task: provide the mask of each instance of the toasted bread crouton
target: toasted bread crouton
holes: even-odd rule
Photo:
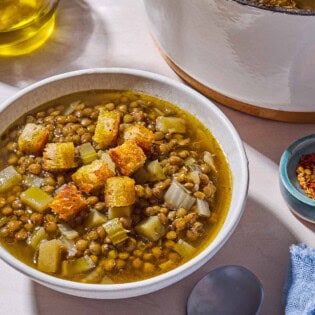
[[[142,166],[143,166],[146,160],[146,156],[143,151],[135,142],[131,141],[127,141],[121,145],[109,150],[109,154],[112,159],[116,165],[120,173],[127,176],[134,172]]]
[[[74,217],[86,207],[87,203],[80,193],[77,189],[75,185],[68,184],[58,192],[54,199],[50,204],[50,206],[53,212],[59,215],[59,219],[60,218],[64,220],[67,221]]]
[[[94,160],[90,165],[83,166],[76,171],[72,176],[73,180],[80,190],[84,192],[89,193],[98,189],[104,186],[107,178],[114,176],[116,174],[111,170],[110,170],[105,162],[101,160]]]
[[[93,138],[94,141],[99,145],[101,149],[107,148],[113,146],[116,142],[117,137],[119,132],[120,118],[120,113],[112,111],[110,112],[105,110],[101,108],[99,114]]]
[[[75,150],[74,145],[71,141],[67,143],[48,143],[45,148],[43,155],[44,165],[44,169],[48,171],[57,171],[69,169],[77,167],[75,160]]]
[[[19,149],[23,152],[27,154],[40,154],[44,148],[48,140],[49,136],[49,130],[45,127],[41,125],[37,125],[33,123],[28,123],[24,128],[21,134],[18,139],[18,143]]]
[[[135,182],[132,178],[125,176],[119,176],[115,177],[107,178],[105,189],[105,203],[107,207],[122,207],[131,205],[135,203]]]
[[[133,125],[127,128],[124,132],[124,140],[129,141],[127,140],[132,140],[136,142],[136,144],[142,148],[146,153],[150,153],[154,139],[154,135],[152,131],[142,125],[138,124],[139,125]]]

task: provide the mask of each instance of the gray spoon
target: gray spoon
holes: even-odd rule
[[[198,282],[193,289],[189,297],[187,305],[187,315],[258,315],[262,307],[264,295],[262,285],[256,276],[247,269],[241,266],[224,266],[214,270],[209,273]]]

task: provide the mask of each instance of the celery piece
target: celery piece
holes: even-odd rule
[[[108,153],[109,152],[106,152],[101,154],[101,160],[102,160],[107,164],[108,168],[114,172],[115,174],[116,167],[115,163],[113,161]]]
[[[156,241],[160,239],[166,233],[165,228],[160,221],[158,217],[159,216],[150,216],[139,223],[135,228],[136,232],[151,241]]]
[[[170,186],[166,192],[164,196],[164,198],[165,202],[175,209],[182,208],[180,207],[187,209],[185,210],[190,210],[190,209],[196,201],[194,197],[190,195],[190,191],[189,191],[182,185],[175,180],[173,180]]]
[[[71,261],[65,260],[63,262],[62,260],[61,267],[61,275],[64,277],[70,277],[72,275],[71,268]]]
[[[174,250],[179,254],[184,257],[190,257],[195,252],[195,248],[188,243],[181,239],[179,239],[177,243],[174,246]]]
[[[97,152],[95,150],[91,143],[83,143],[79,148],[79,150],[80,156],[84,164],[88,164],[92,162],[98,158]]]
[[[28,187],[36,187],[40,188],[44,183],[44,179],[38,176],[32,174],[28,174],[26,178],[23,180],[23,184]]]
[[[161,116],[156,119],[156,129],[164,133],[186,133],[186,124],[184,119],[177,117],[165,117]]]
[[[101,278],[100,284],[114,284],[114,281],[107,276],[106,274],[102,279]]]
[[[194,158],[190,157],[189,158],[185,160],[184,164],[189,167],[191,167],[195,165],[196,164],[196,160]]]
[[[65,261],[62,262],[61,271],[62,276],[69,277],[70,277],[76,274],[83,273],[84,273],[94,268],[95,268],[95,264],[89,256],[85,256],[75,260],[71,260]]]
[[[149,173],[150,177],[150,181],[157,181],[164,180],[166,177],[160,164],[158,160],[153,160],[155,161],[151,161],[147,166],[147,169]]]
[[[80,101],[74,101],[76,102],[71,102],[73,103],[69,104],[69,106],[64,109],[63,114],[64,115],[69,115],[73,113],[79,105],[83,104],[85,104]]]
[[[17,172],[13,166],[10,166],[0,171],[0,193],[4,192],[10,189],[15,186],[20,184],[22,180],[22,176]]]
[[[28,243],[33,249],[37,249],[41,241],[48,238],[48,235],[43,227],[39,227],[33,232],[28,241]]]
[[[35,210],[39,212],[42,212],[48,208],[50,203],[52,202],[53,198],[45,192],[39,188],[37,187],[31,187],[22,193],[21,192],[20,198],[22,202],[23,203]]]
[[[171,260],[167,260],[169,261],[164,262],[160,264],[159,263],[159,268],[164,271],[167,271],[173,268],[174,266],[175,268],[175,265],[173,261]]]
[[[108,236],[114,245],[122,242],[128,238],[127,234],[127,230],[124,229],[119,219],[120,218],[115,218],[111,220],[110,220],[104,224],[103,225],[104,228],[108,235]]]
[[[59,230],[62,235],[66,238],[70,240],[72,240],[78,237],[79,235],[79,234],[76,230],[72,229],[69,225],[61,223],[62,224],[57,224]]]
[[[191,171],[189,174],[191,180],[193,181],[194,185],[194,190],[197,191],[199,190],[200,184],[200,172],[195,170],[196,171]]]
[[[79,258],[72,262],[71,269],[72,274],[84,273],[96,267],[95,266],[95,265],[91,258],[89,256],[86,256]]]
[[[197,212],[199,216],[204,217],[210,217],[211,213],[208,202],[206,200],[198,199],[197,200]]]
[[[88,256],[84,256],[84,257],[79,258],[76,260],[74,262],[72,266],[72,271],[74,274],[79,273],[85,272],[95,268],[95,265],[92,259]]]
[[[108,210],[108,218],[111,219],[123,217],[130,217],[131,215],[131,211],[132,207],[130,206],[126,206],[124,207],[110,207]]]
[[[86,218],[84,222],[84,226],[88,228],[92,228],[100,225],[106,222],[107,221],[107,217],[103,214],[99,212],[96,210],[91,210],[91,211]]]
[[[104,276],[105,272],[103,266],[99,264],[96,268],[89,273],[86,277],[81,280],[81,282],[86,283],[99,283],[102,279]]]
[[[217,171],[214,161],[214,154],[213,156],[210,152],[206,151],[204,153],[204,162],[209,165],[209,166],[214,172],[218,172]]]
[[[149,181],[150,181],[150,177],[151,177],[148,171],[143,167],[142,167],[136,171],[133,176],[137,184],[143,184]]]
[[[55,239],[45,242],[41,242],[39,246],[38,257],[38,262],[37,262],[39,270],[48,273],[56,273],[58,270],[60,265],[61,259],[61,245],[59,241]]]
[[[70,257],[74,257],[76,255],[77,251],[74,241],[66,238],[65,236],[61,236],[59,239],[63,246],[66,248],[67,252],[67,256]]]

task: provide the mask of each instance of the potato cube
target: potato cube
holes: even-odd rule
[[[37,125],[33,123],[28,123],[24,128],[21,134],[18,139],[18,143],[19,149],[23,152],[27,154],[40,154],[45,146],[48,140],[49,136],[49,130],[45,127],[41,125]]]
[[[112,177],[106,180],[105,197],[105,202],[107,207],[123,207],[131,205],[135,203],[135,181],[127,176],[122,176],[118,177]]]
[[[26,191],[22,192],[20,196],[20,200],[25,204],[31,208],[37,211],[42,213],[43,212],[49,207],[49,205],[53,199],[51,196],[41,189],[37,187],[31,187],[26,190]]]
[[[58,171],[70,169],[75,168],[77,165],[75,161],[75,148],[72,142],[66,143],[48,143],[45,148],[43,153],[44,165],[44,169],[48,171]]]
[[[38,269],[44,272],[49,273],[55,273],[59,270],[61,258],[61,248],[60,243],[58,240],[54,239],[49,241],[40,243],[39,247],[38,258]]]
[[[112,112],[107,111],[104,109],[100,109],[100,113],[99,114],[93,139],[102,149],[107,148],[114,145],[116,141],[119,132],[120,118],[120,114],[117,112],[112,111]]]
[[[87,203],[80,193],[74,185],[68,184],[60,191],[56,195],[50,205],[53,212],[59,215],[59,218],[68,221],[84,209],[87,205]]]
[[[127,176],[134,172],[142,166],[143,166],[146,160],[146,157],[143,151],[134,141],[128,141],[113,149],[109,150],[109,154],[112,159],[116,165],[118,169],[121,174]]]
[[[135,125],[128,127],[124,132],[124,138],[126,141],[131,140],[135,141],[137,145],[141,147],[144,151],[144,152],[149,153],[151,152],[152,146],[154,139],[154,135],[152,131],[142,125]]]
[[[106,179],[115,175],[115,173],[111,170],[110,170],[105,162],[101,160],[96,160],[89,165],[83,166],[80,168],[72,175],[72,179],[81,191],[88,193],[99,189],[103,187],[106,183]]]

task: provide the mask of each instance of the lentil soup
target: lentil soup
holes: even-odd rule
[[[287,9],[307,10],[315,10],[315,4],[313,0],[251,0],[248,2],[252,2],[254,4],[260,4],[272,7],[281,7]]]
[[[21,118],[2,134],[0,148],[0,243],[13,255],[28,265],[41,271],[61,278],[86,283],[122,283],[136,281],[152,277],[173,269],[195,256],[214,239],[224,222],[231,201],[232,181],[230,170],[224,153],[212,134],[195,117],[172,104],[154,97],[131,91],[101,91],[97,90],[77,93],[62,97],[39,107]]]

